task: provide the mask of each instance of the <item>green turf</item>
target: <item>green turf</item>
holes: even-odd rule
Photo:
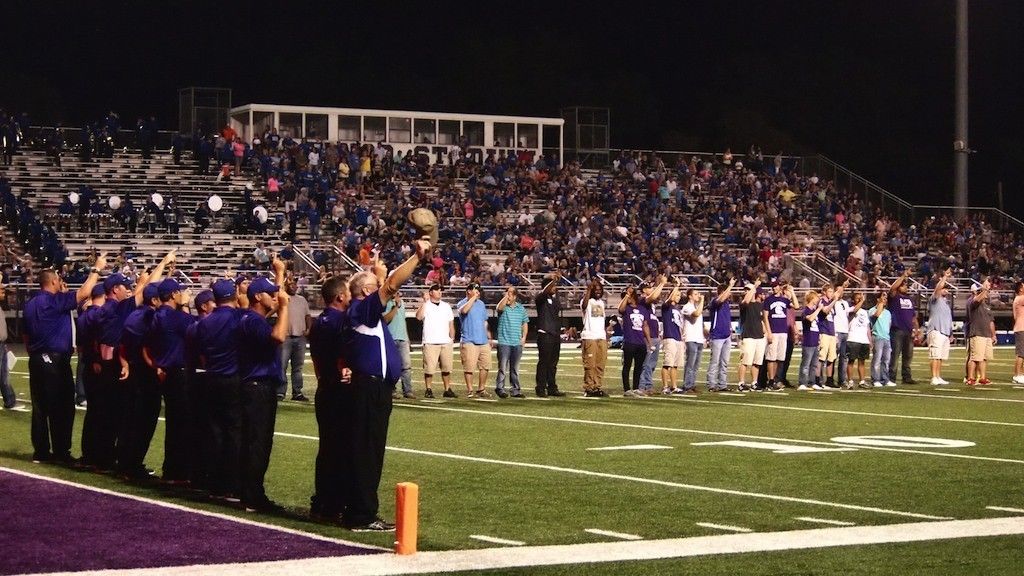
[[[578,350],[566,347],[559,368],[559,382],[569,397],[547,400],[396,402],[381,493],[383,516],[394,515],[393,485],[406,480],[421,485],[420,548],[426,550],[482,548],[495,546],[469,538],[472,533],[517,540],[533,545],[612,541],[583,531],[589,527],[638,535],[647,540],[728,533],[695,525],[700,522],[739,526],[760,532],[822,527],[795,518],[805,516],[871,525],[921,521],[898,513],[965,519],[1001,516],[985,506],[1024,508],[1024,447],[1024,389],[1011,385],[1012,350],[1000,349],[989,373],[998,384],[985,391],[957,384],[941,390],[924,384],[863,392],[714,395],[705,393],[689,398],[584,399],[579,396],[582,369]],[[848,547],[802,551],[588,566],[594,574],[630,572],[658,573],[765,574],[1011,573],[1024,538],[983,538],[932,543]],[[316,442],[316,427],[311,405],[282,402],[277,423],[277,435],[266,486],[270,497],[297,511],[308,507]],[[169,497],[156,489],[131,486],[109,477],[31,464],[27,412],[0,412],[0,459],[4,465],[153,497]],[[832,447],[831,437],[860,435],[915,436],[970,441],[970,447],[779,454],[748,448],[693,444],[737,440]],[[296,528],[386,546],[393,536],[354,534],[290,518],[262,518]],[[605,381],[610,392],[619,391],[620,353],[611,353]],[[644,451],[590,451],[586,448],[655,443],[672,449]],[[523,389],[532,396],[535,353],[523,360]],[[945,369],[947,380],[960,381],[963,351],[956,351]],[[146,462],[159,469],[163,438],[160,426]],[[581,566],[520,570],[507,573],[578,574]],[[927,357],[918,349],[914,365],[915,377],[925,382]],[[12,377],[17,391],[28,392],[23,362]],[[172,496],[178,502],[239,515],[244,513]],[[307,395],[316,389],[307,363]],[[772,500],[766,494],[820,503]],[[416,355],[416,393],[423,387]],[[702,492],[696,486],[747,493]],[[455,389],[464,396],[461,374],[456,375]],[[77,444],[82,417],[79,412],[75,437]]]

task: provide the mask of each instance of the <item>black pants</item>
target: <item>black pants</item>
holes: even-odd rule
[[[643,366],[645,362],[647,354],[647,348],[644,344],[623,343],[622,383],[624,391],[634,390],[638,389]],[[631,367],[633,368],[633,372],[631,381],[629,376]]]
[[[242,412],[241,489],[240,497],[244,503],[257,506],[267,501],[264,486],[264,477],[269,465],[272,448],[277,406],[276,390],[277,380],[244,381],[241,386],[240,396]]]
[[[30,394],[32,402],[31,437],[35,459],[46,460],[52,456],[58,459],[70,458],[71,438],[75,412],[75,402],[74,382],[68,354],[32,353],[29,357]]]
[[[349,466],[345,461],[343,418],[344,406],[342,386],[351,386],[350,383],[343,384],[336,382],[319,382],[314,400],[319,439],[318,450],[315,463],[315,482],[314,493],[311,499],[311,511],[315,514],[330,516],[342,513],[345,507],[341,486],[344,470]]]
[[[127,383],[128,397],[122,432],[118,438],[118,466],[123,472],[135,473],[144,469],[144,461],[155,431],[161,408],[160,391],[155,372],[146,365],[133,363],[130,369],[130,376]]]
[[[192,476],[192,460],[193,448],[190,444],[192,431],[192,421],[189,400],[188,383],[185,368],[167,368],[166,376],[160,387],[164,402],[165,418],[165,446],[162,473],[163,480],[189,480]]]
[[[784,360],[778,366],[775,379],[778,382],[788,382],[787,374],[790,366],[795,343],[795,331],[789,330],[787,337],[787,342]]]
[[[351,526],[365,525],[377,519],[379,507],[378,491],[382,472],[390,416],[392,409],[392,389],[395,383],[376,377],[355,373],[350,385],[343,387],[341,395],[344,408],[343,430],[344,434],[342,480],[342,501],[345,507],[343,512],[345,523]]]
[[[242,420],[240,386],[238,378],[234,376],[227,377],[205,374],[205,388],[201,393],[207,398],[209,419],[208,423],[210,434],[208,440],[202,444],[204,467],[208,470],[211,493],[223,495],[240,495],[241,424]]]
[[[188,443],[188,447],[192,452],[190,481],[193,487],[208,490],[212,487],[210,463],[209,458],[205,457],[204,445],[212,436],[210,406],[204,396],[208,391],[206,374],[189,370],[187,374],[188,382],[188,396],[191,419],[191,426]]]
[[[86,366],[85,386],[88,403],[83,427],[82,448],[83,458],[86,463],[103,470],[111,470],[115,468],[119,433],[123,432],[126,407],[127,382],[119,381],[120,373],[120,365],[118,361],[102,361],[98,363],[100,370],[98,374],[93,370],[93,366]]]
[[[896,382],[897,359],[902,358],[901,374],[903,383],[910,382],[913,378],[912,375],[911,364],[913,356],[913,337],[912,332],[906,331],[893,327],[890,332],[892,350],[888,376],[890,381]]]
[[[556,377],[560,351],[560,339],[558,334],[552,334],[540,332],[537,340],[538,352],[538,362],[536,370],[536,391],[538,395],[542,395],[558,391]]]
[[[85,398],[90,398],[84,419],[81,438],[81,449],[83,463],[92,465],[96,463],[98,457],[97,432],[101,419],[98,414],[102,411],[103,398],[99,400],[99,408],[92,408],[93,398],[98,397],[98,392],[100,375],[95,373],[91,362],[85,361],[82,376],[82,381]],[[81,356],[78,363],[83,363]]]

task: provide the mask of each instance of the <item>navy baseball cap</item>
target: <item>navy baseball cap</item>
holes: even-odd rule
[[[107,277],[103,282],[103,287],[105,292],[109,292],[119,285],[125,286],[127,288],[131,289],[132,283],[127,277],[120,273],[114,273]]]
[[[105,291],[103,283],[97,283],[92,289],[90,294],[91,298],[96,298],[105,295],[106,291]]]
[[[214,295],[213,291],[208,289],[200,292],[196,295],[194,303],[195,307],[198,308],[206,303],[214,300]]]
[[[215,299],[219,301],[231,298],[236,294],[236,287],[234,281],[230,279],[220,279],[215,282],[212,287],[212,293]]]
[[[167,278],[160,282],[158,286],[158,291],[160,299],[165,299],[175,292],[182,291],[182,286],[177,281],[171,278]]]
[[[254,299],[257,294],[262,293],[276,293],[279,291],[279,287],[265,277],[256,277],[250,284],[247,290],[247,295],[250,300]]]
[[[159,298],[159,288],[157,284],[151,284],[146,285],[143,290],[143,298],[146,303],[155,298]]]

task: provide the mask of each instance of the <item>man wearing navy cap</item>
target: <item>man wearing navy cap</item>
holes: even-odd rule
[[[272,261],[272,268],[275,273],[275,283],[261,276],[252,280],[247,289],[249,307],[240,314],[238,329],[238,371],[241,383],[242,428],[241,477],[241,499],[248,511],[276,512],[281,508],[265,495],[264,479],[272,449],[277,406],[276,390],[282,378],[280,347],[287,337],[289,295],[279,288],[284,282],[285,263],[275,256]],[[273,327],[268,323],[267,318],[276,312],[278,317]]]
[[[189,384],[189,404],[192,421],[192,439],[190,445],[197,452],[192,456],[191,463],[192,474],[190,481],[192,489],[210,490],[210,465],[201,448],[206,446],[212,436],[210,421],[211,416],[205,395],[208,391],[205,372],[198,368],[199,351],[195,347],[198,321],[207,317],[215,309],[216,304],[212,290],[206,289],[201,291],[195,296],[193,307],[197,314],[196,320],[186,328],[184,340],[184,357],[186,368],[186,378]]]
[[[196,354],[194,359],[196,372],[204,382],[204,394],[208,400],[209,441],[202,445],[203,468],[209,476],[208,487],[213,496],[236,502],[239,491],[239,465],[241,445],[241,411],[238,366],[238,324],[240,313],[238,308],[241,297],[235,284],[231,279],[220,279],[213,284],[211,292],[217,305],[208,315],[197,323],[192,341],[186,346]]]
[[[34,462],[53,460],[70,464],[75,462],[70,453],[74,411],[74,385],[70,362],[72,347],[72,332],[69,313],[90,296],[102,270],[106,268],[106,256],[100,255],[84,284],[74,293],[69,293],[63,280],[52,270],[45,270],[39,273],[40,291],[26,305],[23,313],[27,351],[29,355],[29,379],[32,408],[31,436]]]
[[[125,321],[121,339],[120,353],[129,366],[129,378],[118,386],[118,428],[116,450],[118,470],[124,478],[137,480],[150,478],[150,471],[145,468],[143,462],[155,429],[160,410],[160,395],[153,370],[144,357],[143,344],[159,302],[158,286],[150,282],[143,290],[143,305],[132,312]]]
[[[352,331],[352,344],[348,348],[348,359],[352,374],[352,385],[345,390],[344,436],[346,440],[344,461],[350,465],[342,471],[344,525],[355,531],[385,532],[394,531],[394,525],[377,517],[379,507],[378,490],[382,471],[389,420],[392,407],[392,389],[400,377],[402,366],[398,349],[383,319],[384,307],[396,294],[431,248],[430,241],[421,239],[414,242],[415,253],[388,276],[385,266],[377,259],[371,271],[363,271],[354,275],[348,284],[352,299],[347,312]]]
[[[147,339],[146,351],[154,369],[163,396],[166,422],[163,480],[179,483],[189,481],[193,477],[192,468],[194,441],[190,403],[190,395],[194,393],[190,388],[186,373],[185,344],[186,331],[197,319],[183,310],[188,308],[189,293],[176,280],[169,278],[161,282],[158,289],[161,305],[155,313]]]
[[[176,250],[171,250],[150,274],[143,274],[133,290],[131,280],[120,273],[110,274],[103,283],[106,294],[106,301],[101,309],[97,329],[98,350],[100,371],[95,388],[95,393],[89,398],[87,413],[94,412],[99,422],[97,426],[96,451],[92,464],[102,469],[113,469],[115,461],[118,427],[118,420],[121,415],[119,407],[124,401],[124,393],[127,389],[123,382],[129,377],[129,365],[120,347],[125,323],[132,312],[144,303],[146,286],[161,279],[165,266],[174,259]]]
[[[76,321],[76,346],[78,353],[78,368],[81,372],[82,386],[86,397],[94,390],[100,371],[98,351],[97,328],[101,308],[105,302],[106,294],[102,284],[97,282],[91,292],[91,299],[85,301]],[[95,418],[87,419],[83,425],[81,440],[82,463],[87,466],[91,466],[95,449],[96,428],[98,422]]]

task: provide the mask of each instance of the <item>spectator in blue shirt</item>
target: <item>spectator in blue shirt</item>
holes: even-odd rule
[[[498,336],[498,370],[495,391],[500,398],[505,398],[510,395],[514,398],[524,398],[520,388],[519,369],[523,348],[527,338],[529,318],[523,304],[518,301],[518,290],[511,286],[506,289],[504,297],[498,302],[496,310],[499,315],[497,328]],[[504,386],[507,376],[509,381],[511,392],[506,392]]]
[[[456,305],[461,323],[460,357],[463,367],[468,398],[479,397],[485,398],[491,396],[485,389],[489,371],[491,334],[487,325],[488,313],[486,306],[480,299],[481,293],[480,285],[474,282],[467,286],[467,296]],[[478,375],[477,390],[473,389],[473,375]]]

